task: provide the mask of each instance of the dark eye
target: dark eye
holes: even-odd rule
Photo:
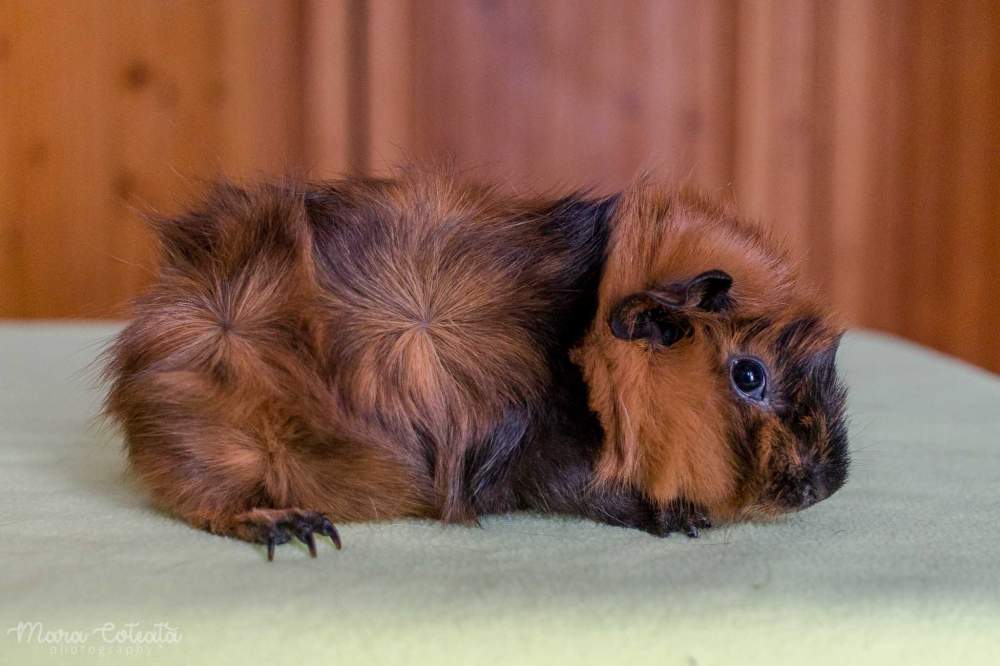
[[[742,358],[735,361],[731,367],[731,378],[735,389],[746,397],[755,400],[763,400],[767,380],[766,369],[759,360],[748,358]]]

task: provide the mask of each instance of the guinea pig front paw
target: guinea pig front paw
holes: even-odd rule
[[[652,522],[648,531],[657,536],[665,537],[673,532],[684,533],[690,538],[698,538],[700,529],[710,528],[712,525],[706,510],[698,504],[682,499],[677,499],[662,507],[654,510]]]

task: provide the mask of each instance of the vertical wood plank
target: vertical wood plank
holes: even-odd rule
[[[297,51],[300,21],[298,4],[292,0],[272,0],[260,3],[249,3],[242,0],[222,0],[221,25],[221,70],[225,88],[221,110],[225,120],[220,129],[222,140],[222,161],[229,175],[243,179],[280,177],[301,171],[303,129],[300,121],[302,116],[302,75]]]
[[[793,256],[799,259],[807,276],[813,278],[807,225],[811,207],[809,182],[813,175],[812,153],[813,129],[810,113],[810,83],[814,75],[810,50],[814,42],[813,3],[809,0],[782,0],[776,2],[770,17],[771,38],[774,43],[771,49],[769,87],[763,91],[767,104],[764,182],[761,186],[767,189],[766,204],[762,211]]]
[[[707,150],[704,145],[706,127],[704,114],[699,102],[699,87],[697,79],[700,70],[698,59],[701,49],[698,43],[699,31],[699,11],[698,2],[677,2],[668,3],[652,3],[647,7],[648,29],[643,35],[644,48],[650,55],[646,84],[651,86],[650,100],[646,107],[647,113],[643,119],[649,139],[642,155],[642,166],[651,166],[654,174],[665,180],[695,184],[699,168],[699,155]],[[640,97],[643,84],[639,84]]]
[[[869,241],[869,215],[873,182],[871,144],[875,130],[869,106],[872,89],[872,54],[876,31],[876,7],[865,0],[836,0],[835,17],[838,40],[835,51],[833,88],[836,105],[833,130],[831,235],[833,260],[836,267],[831,286],[831,296],[851,322],[860,323],[863,319],[867,287],[866,245]]]
[[[732,197],[735,174],[734,169],[734,150],[736,115],[735,110],[735,95],[737,64],[737,4],[728,0],[705,0],[697,4],[698,18],[697,56],[696,60],[699,131],[697,139],[694,181],[717,196],[727,200]]]
[[[478,105],[479,91],[491,70],[483,65],[489,51],[488,40],[493,38],[492,32],[485,30],[483,14],[492,15],[502,9],[496,5],[484,5],[477,3],[452,3],[447,0],[427,0],[420,3],[414,18],[414,59],[412,71],[414,76],[414,157],[436,161],[452,161],[466,169],[477,167],[476,156],[482,154],[480,146],[486,137],[477,122],[485,124],[489,122]],[[501,106],[502,91],[494,89],[494,104]],[[490,135],[497,135],[497,127],[491,127]]]
[[[987,328],[989,303],[996,309],[1000,300],[996,292],[997,285],[988,283],[991,273],[989,240],[991,233],[1000,223],[991,210],[991,168],[996,170],[999,153],[989,140],[995,135],[998,118],[991,114],[996,107],[998,81],[993,77],[1000,44],[994,41],[1000,13],[996,3],[990,0],[963,0],[958,4],[957,31],[963,38],[958,41],[957,112],[953,118],[957,130],[955,182],[957,187],[953,216],[948,228],[951,238],[952,268],[949,278],[949,303],[953,320],[957,323],[948,329],[948,349],[968,358],[982,358],[988,355],[988,346],[995,343],[994,335],[981,335]]]
[[[949,324],[948,277],[944,267],[948,240],[941,235],[947,219],[948,182],[953,171],[954,124],[952,120],[954,51],[953,44],[954,16],[950,2],[923,2],[917,4],[910,93],[905,102],[911,117],[911,135],[904,165],[910,185],[904,211],[909,232],[901,238],[901,270],[906,276],[907,299],[901,322],[906,335],[918,341],[940,347],[946,341]]]
[[[765,217],[769,202],[768,167],[769,130],[772,34],[774,3],[768,0],[763,2],[740,3],[738,18],[739,62],[737,74],[737,117],[735,151],[736,156],[735,173],[737,200],[740,211],[749,216],[759,218]]]
[[[982,306],[986,314],[986,320],[979,332],[981,348],[986,350],[983,357],[975,360],[984,364],[995,372],[1000,373],[1000,345],[996,342],[997,333],[1000,329],[1000,302],[995,293],[996,285],[1000,284],[1000,163],[995,159],[988,164],[989,184],[987,188],[989,195],[988,211],[992,222],[987,226],[988,235],[984,243],[990,248],[985,272],[987,283],[990,287],[986,302]],[[1000,155],[1000,57],[994,57],[988,86],[993,92],[991,99],[991,105],[987,113],[990,120],[987,140],[985,148],[990,155]],[[991,25],[992,29],[991,44],[1000,45],[1000,20],[992,20]]]
[[[858,249],[865,267],[864,310],[859,316],[866,325],[885,330],[895,330],[908,298],[904,292],[904,277],[900,269],[900,236],[906,233],[905,205],[907,184],[904,177],[906,133],[911,115],[906,105],[902,103],[906,93],[905,81],[912,65],[906,39],[911,28],[908,18],[909,0],[887,0],[876,5],[874,21],[875,38],[872,44],[871,87],[866,112],[871,124],[869,159],[872,163],[868,175],[873,181],[869,211],[864,221],[866,238],[863,248]]]
[[[412,153],[414,105],[413,92],[413,3],[409,0],[370,0],[368,5],[367,58],[368,128],[369,134],[367,166],[370,173],[385,174],[395,165]]]
[[[303,159],[306,168],[314,178],[331,178],[348,171],[352,163],[352,141],[356,140],[354,132],[368,132],[364,125],[356,126],[352,114],[352,104],[357,104],[351,85],[351,71],[360,65],[355,59],[351,17],[352,3],[348,0],[304,0],[302,24],[301,62],[303,82]]]
[[[23,302],[23,291],[18,259],[21,255],[20,228],[15,219],[14,206],[15,194],[13,176],[15,165],[13,154],[15,139],[13,132],[14,119],[10,104],[0,104],[0,317],[13,316],[26,310],[26,306]],[[14,69],[14,33],[16,26],[14,0],[0,0],[0,96],[7,100],[13,93]]]
[[[825,2],[814,5],[812,33],[814,40],[810,57],[810,66],[813,73],[812,84],[809,91],[809,108],[812,138],[810,160],[809,199],[808,219],[802,221],[807,227],[807,240],[809,247],[809,275],[824,294],[831,294],[835,269],[832,229],[833,197],[833,172],[835,49],[837,37],[836,7],[832,3]]]

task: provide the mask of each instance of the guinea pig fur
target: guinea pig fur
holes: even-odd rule
[[[302,186],[216,187],[193,213],[156,221],[162,264],[155,284],[135,303],[134,318],[106,352],[107,412],[123,429],[130,465],[158,507],[208,531],[274,546],[299,537],[314,555],[316,533],[341,543],[333,522],[422,517],[467,523],[486,513],[526,510],[566,513],[663,534],[679,529],[693,536],[710,521],[772,515],[820,500],[842,484],[847,470],[842,393],[833,365],[839,330],[760,234],[694,195],[643,184],[612,198],[522,199],[439,175],[408,171],[395,180],[351,179]]]
[[[613,219],[595,321],[582,345],[571,353],[583,369],[593,410],[599,414],[606,438],[596,469],[597,481],[638,488],[653,504],[663,506],[679,497],[697,505],[717,520],[763,517],[807,507],[836,491],[845,482],[849,464],[844,414],[846,393],[836,376],[835,355],[842,332],[815,295],[802,286],[789,260],[759,230],[738,221],[731,212],[688,190],[671,191],[642,182],[620,197]]]

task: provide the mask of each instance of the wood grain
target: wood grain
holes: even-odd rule
[[[754,0],[575,0],[460,2],[449,0],[81,0],[0,0],[0,317],[120,317],[124,303],[147,283],[155,260],[142,213],[176,211],[218,175],[246,179],[388,171],[394,163],[411,159],[449,163],[472,176],[535,192],[568,187],[621,188],[643,170],[704,187],[771,227],[803,261],[804,272],[853,323],[895,332],[999,371],[1000,266],[1000,8],[992,0]]]
[[[303,98],[302,103],[303,162],[308,173],[317,178],[332,178],[351,170],[359,150],[352,108],[356,107],[356,85],[351,74],[356,68],[358,30],[352,20],[353,6],[349,0],[305,0],[301,14],[301,44],[299,65],[302,69]]]
[[[380,175],[388,174],[395,165],[408,158],[408,152],[413,144],[413,122],[414,108],[412,63],[413,38],[412,23],[415,6],[411,0],[371,0],[367,13],[367,90],[368,130],[367,155],[364,163],[370,173]]]

